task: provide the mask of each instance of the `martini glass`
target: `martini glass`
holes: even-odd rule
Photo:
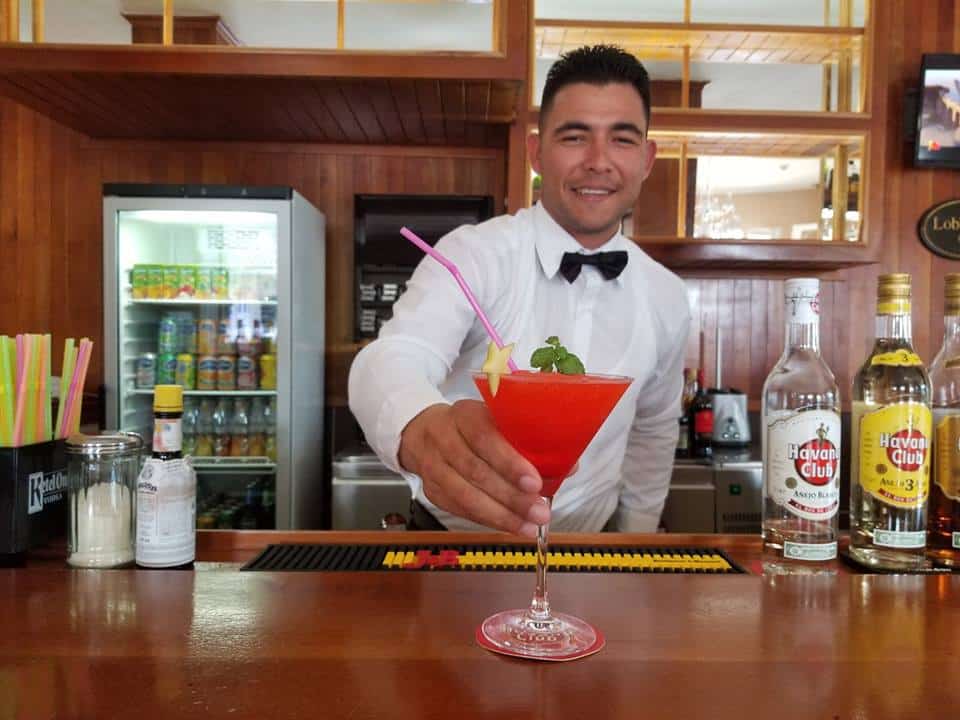
[[[632,381],[629,377],[596,374],[576,375],[520,371],[501,376],[497,393],[492,395],[486,374],[474,373],[474,380],[500,432],[515,449],[536,467],[543,480],[542,494],[549,507],[553,496]],[[491,649],[513,655],[542,660],[568,660],[596,652],[603,644],[602,636],[588,623],[573,616],[551,611],[546,590],[548,528],[544,524],[538,528],[536,559],[536,589],[529,608],[504,611],[487,618],[481,626],[480,633]]]

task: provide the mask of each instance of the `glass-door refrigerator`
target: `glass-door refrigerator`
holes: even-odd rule
[[[204,529],[293,529],[321,527],[324,498],[323,482],[325,217],[297,192],[285,187],[258,187],[109,184],[104,186],[104,322],[107,427],[140,433],[149,444],[152,431],[153,386],[178,383],[184,387],[184,451],[192,456],[197,473],[197,525]]]

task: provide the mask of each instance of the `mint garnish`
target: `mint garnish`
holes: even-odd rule
[[[538,369],[542,372],[557,372],[570,375],[585,374],[585,369],[583,363],[575,354],[571,353],[561,344],[557,336],[551,336],[546,339],[547,346],[536,349],[532,354],[530,362],[531,366]]]

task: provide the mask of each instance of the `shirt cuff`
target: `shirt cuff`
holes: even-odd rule
[[[394,392],[383,406],[376,427],[376,436],[382,441],[378,443],[380,459],[393,471],[404,475],[409,474],[401,468],[398,457],[402,432],[410,421],[430,406],[437,404],[450,404],[437,389],[432,387],[428,388],[416,388]]]
[[[653,515],[639,511],[633,511],[621,505],[616,510],[614,516],[614,527],[618,532],[637,533],[653,533],[657,532],[660,519],[660,514]]]

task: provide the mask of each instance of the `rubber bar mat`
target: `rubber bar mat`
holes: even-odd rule
[[[497,545],[405,545],[271,544],[240,570],[265,571],[499,571],[533,570],[536,561],[533,548],[525,546]],[[722,551],[708,548],[644,547],[637,546],[601,547],[570,545],[558,545],[550,549],[548,560],[550,572],[603,572],[728,574],[745,572]]]

